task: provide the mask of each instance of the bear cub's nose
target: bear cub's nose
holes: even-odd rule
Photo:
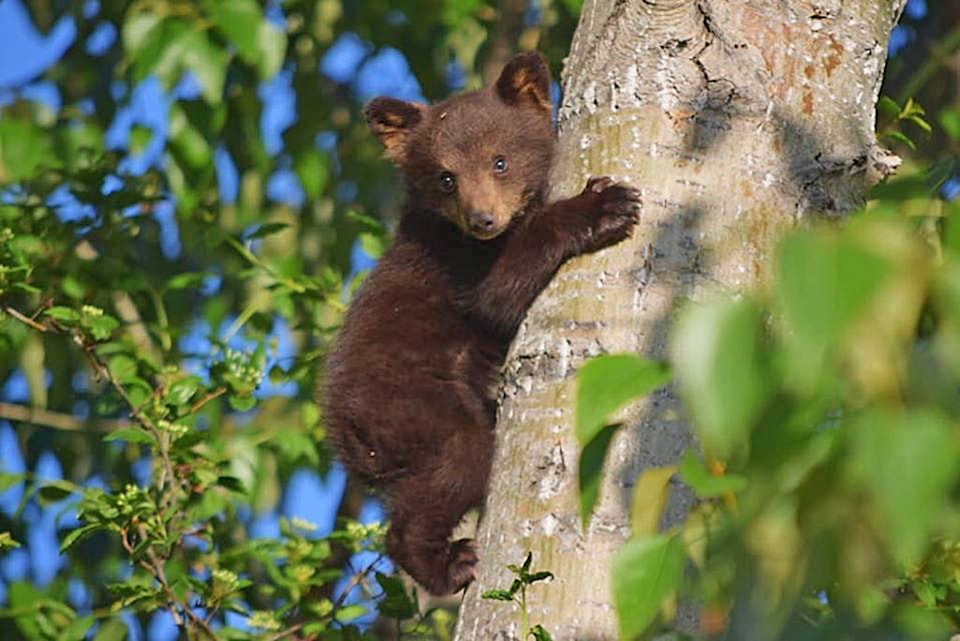
[[[469,223],[472,231],[482,233],[491,231],[494,227],[495,222],[493,216],[490,212],[476,212],[469,215]]]

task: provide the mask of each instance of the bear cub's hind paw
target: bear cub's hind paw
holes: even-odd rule
[[[472,539],[459,539],[451,544],[448,565],[448,578],[452,593],[458,592],[468,586],[475,578],[475,567],[478,561],[476,542]]]

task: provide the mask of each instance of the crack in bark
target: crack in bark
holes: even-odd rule
[[[716,42],[722,45],[727,44],[726,40],[714,24],[712,13],[707,0],[698,0],[696,7],[697,13],[700,15],[705,36],[705,41],[700,50],[695,53],[691,60],[695,64],[703,79],[706,96],[706,108],[716,110],[723,110],[730,105],[739,93],[739,87],[727,77],[712,78],[702,58],[709,48]],[[712,85],[717,85],[722,83],[729,85],[727,89],[712,89]]]

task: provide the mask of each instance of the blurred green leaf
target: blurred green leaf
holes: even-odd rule
[[[259,5],[255,0],[204,0],[203,6],[217,28],[225,34],[230,43],[234,45],[240,57],[250,64],[256,65],[259,61],[261,53],[258,44],[258,37],[263,15]]]
[[[669,482],[678,469],[674,466],[649,468],[641,473],[633,489],[630,516],[631,528],[633,536],[638,537],[656,534],[658,530],[669,496]]]
[[[63,306],[55,306],[45,310],[45,315],[50,317],[56,320],[68,323],[73,323],[79,321],[80,315],[76,310]]]
[[[0,120],[0,184],[14,182],[34,177],[41,168],[55,167],[60,164],[54,153],[49,136],[40,128],[31,122],[5,115]]]
[[[729,492],[736,493],[744,490],[747,486],[747,479],[738,475],[729,475],[717,476],[710,474],[693,451],[687,450],[682,457],[679,469],[679,473],[684,483],[692,489],[698,498],[704,499],[717,497]]]
[[[657,535],[631,539],[618,550],[611,564],[614,600],[620,627],[620,638],[627,641],[639,638],[653,622],[663,603],[679,586],[683,571],[684,555],[682,542],[675,536]]]
[[[942,128],[947,135],[956,142],[960,142],[960,110],[953,107],[947,107],[942,110],[939,115],[939,122]]]
[[[960,471],[955,434],[948,419],[936,411],[918,410],[910,412],[892,413],[880,411],[869,412],[855,419],[850,427],[850,475],[870,493],[884,522],[887,541],[897,561],[905,569],[917,562],[928,544],[928,537],[937,525],[937,518],[949,496]]]
[[[770,373],[762,357],[762,326],[758,310],[750,300],[719,300],[711,303],[693,306],[680,318],[672,338],[672,360],[679,388],[693,419],[694,428],[707,452],[722,459],[745,453],[749,435],[767,399]]]
[[[889,119],[895,120],[900,116],[901,110],[900,106],[894,100],[889,97],[884,95],[879,98],[877,105],[877,109],[885,116]]]
[[[156,447],[156,441],[154,437],[142,429],[134,427],[128,428],[121,428],[106,435],[103,439],[104,442],[124,441],[124,442],[140,444],[146,444]]]
[[[809,231],[791,235],[782,242],[779,250],[776,295],[788,329],[787,341],[791,349],[789,362],[794,383],[806,388],[814,385],[829,357],[833,356],[838,343],[890,273],[891,267],[882,256],[834,233]]]
[[[102,621],[95,636],[93,637],[93,641],[125,641],[129,632],[127,626],[122,620],[115,618],[111,618],[105,621]]]

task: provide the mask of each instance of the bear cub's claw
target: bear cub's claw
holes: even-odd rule
[[[475,578],[475,567],[478,561],[476,541],[472,539],[459,539],[451,544],[448,566],[448,575],[452,593],[458,592],[468,586]]]
[[[627,238],[638,221],[641,198],[639,191],[625,184],[617,183],[610,177],[594,177],[589,180],[581,195],[588,199],[592,217],[590,235],[584,251],[594,251],[619,242]]]

